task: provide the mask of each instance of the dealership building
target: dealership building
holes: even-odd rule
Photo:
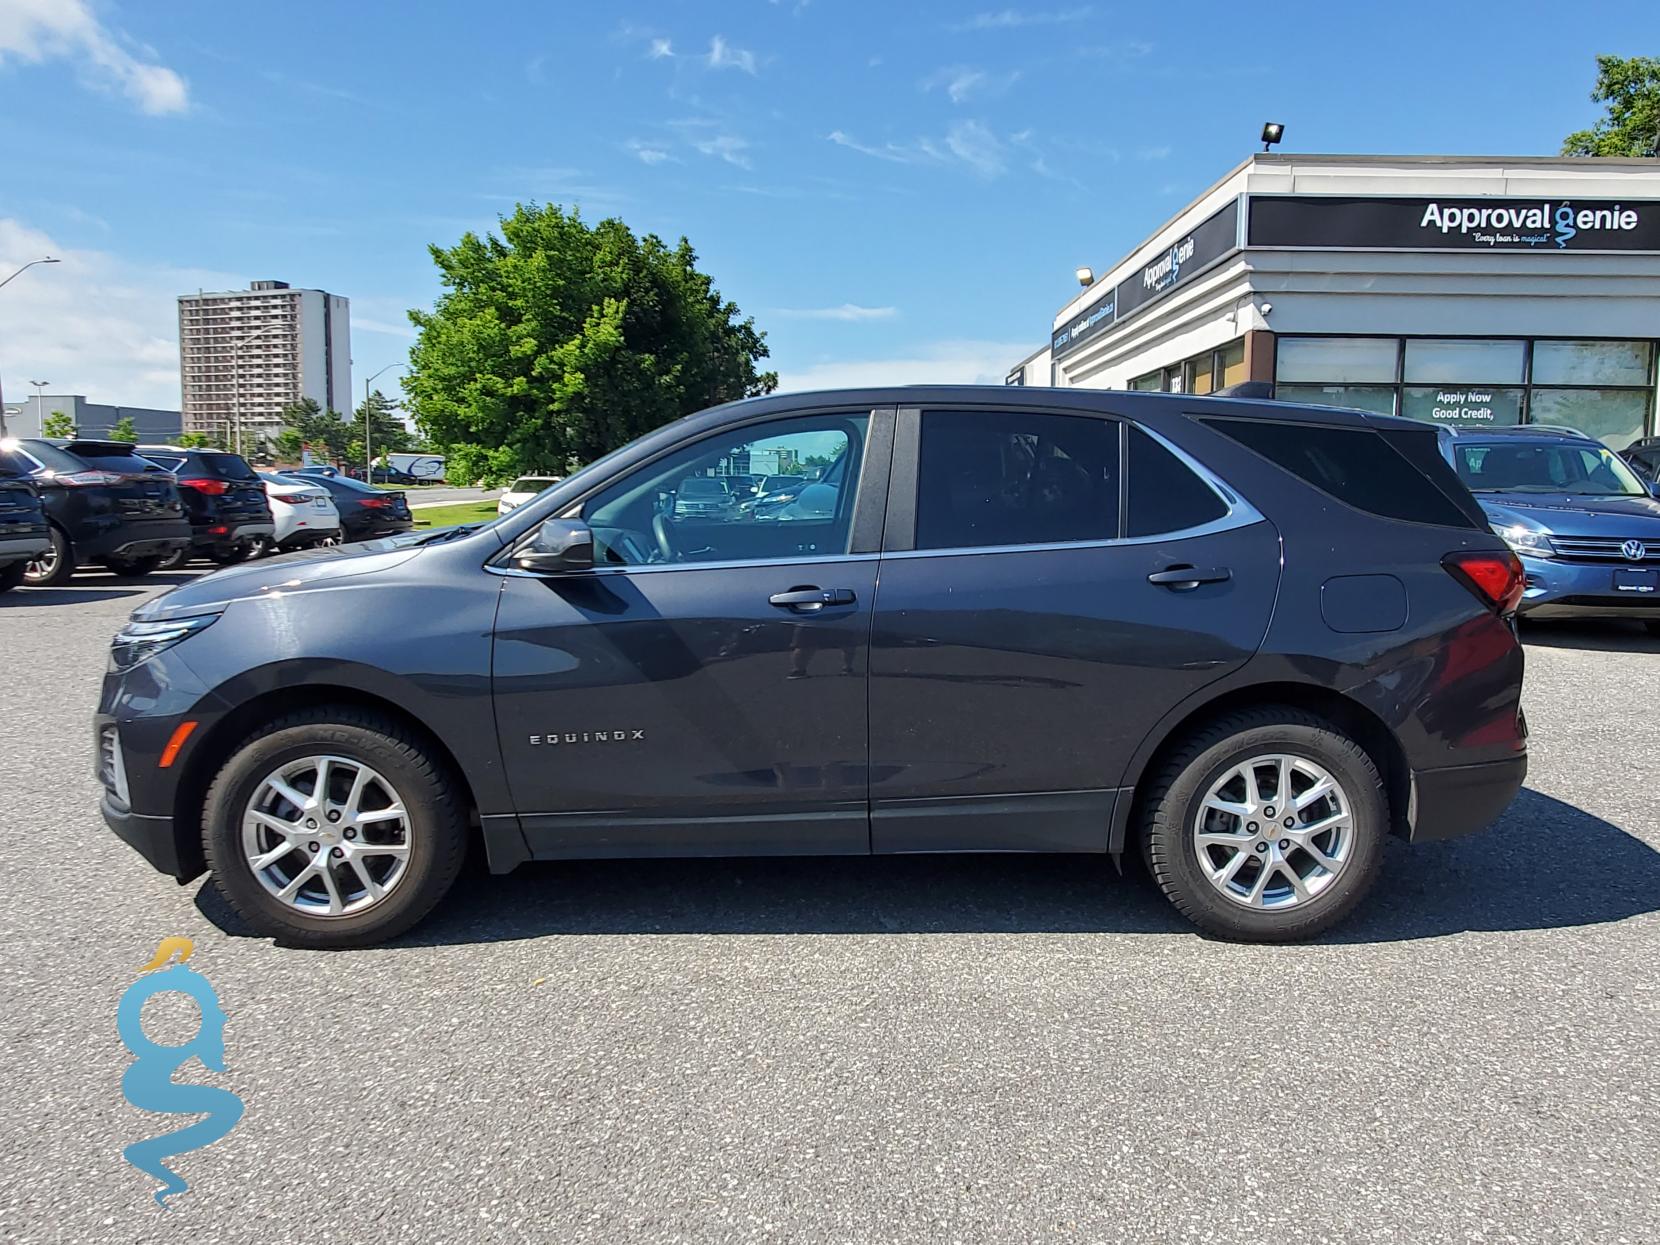
[[[1657,341],[1660,337],[1660,159],[1334,156],[1263,153],[1242,163],[1086,287],[1056,315],[1049,344],[1010,370],[1008,383],[1209,394],[1243,384],[1284,399],[1393,413],[1462,427],[1546,423],[1580,428],[1618,448],[1655,430]]]

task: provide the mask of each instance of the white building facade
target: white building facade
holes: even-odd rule
[[[248,290],[199,293],[178,298],[183,429],[224,437],[228,443],[252,450],[260,439],[274,436],[282,427],[281,409],[290,403],[311,397],[322,409],[349,413],[352,405],[349,300],[320,290],[294,289],[282,281],[254,281]]]
[[[1067,304],[1055,317],[1049,346],[1010,371],[1010,383],[1207,393],[1242,384],[1283,399],[1388,412],[1454,425],[1560,424],[1581,428],[1618,449],[1655,430],[1657,345],[1660,340],[1660,161],[1639,159],[1313,156],[1260,154],[1240,165]]]

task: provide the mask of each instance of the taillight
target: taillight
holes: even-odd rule
[[[367,497],[360,499],[361,505],[370,508],[383,508],[388,507],[391,503],[390,499],[382,497]]]
[[[100,470],[90,470],[72,473],[59,474],[52,477],[56,482],[73,487],[107,486],[121,482],[123,478],[121,474]]]
[[[208,478],[179,478],[178,484],[195,490],[203,494],[211,496],[217,496],[225,494],[228,490],[229,486],[225,481]]]
[[[1503,552],[1465,552],[1450,554],[1443,559],[1443,567],[1498,613],[1508,614],[1514,611],[1521,600],[1525,584],[1525,572],[1515,553],[1507,550]]]

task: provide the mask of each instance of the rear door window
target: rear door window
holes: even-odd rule
[[[88,468],[122,474],[160,473],[167,469],[148,458],[139,456],[134,450],[94,444],[72,444],[68,449],[68,453],[85,464]]]
[[[172,472],[179,472],[187,465],[187,458],[182,455],[153,452],[144,452],[142,456]]]
[[[1036,412],[972,411],[926,411],[921,422],[915,543],[917,549],[971,548],[1107,540],[1118,535],[1119,487],[1119,425],[1113,420]]]
[[[204,470],[220,479],[238,481],[257,481],[258,475],[246,461],[238,455],[230,453],[197,454],[196,460]]]
[[[1143,430],[1131,427],[1128,440],[1127,536],[1140,537],[1179,532],[1204,526],[1228,515],[1228,507],[1221,497],[1184,462]]]

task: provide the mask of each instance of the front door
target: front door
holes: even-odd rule
[[[897,473],[873,631],[871,691],[872,839],[874,851],[985,850],[1105,851],[1119,783],[1132,753],[1169,707],[1248,661],[1265,635],[1277,589],[1280,545],[1274,528],[1241,503],[1226,499],[1173,451],[1139,428],[1093,415],[984,410],[901,412],[894,463],[916,463],[914,484]]]
[[[868,852],[868,641],[891,432],[889,412],[831,411],[749,425],[708,437],[636,469],[585,500],[580,511],[595,533],[596,569],[552,577],[507,571],[495,637],[493,683],[501,752],[533,857],[852,853]],[[778,474],[797,477],[800,487],[760,496],[755,482]]]

